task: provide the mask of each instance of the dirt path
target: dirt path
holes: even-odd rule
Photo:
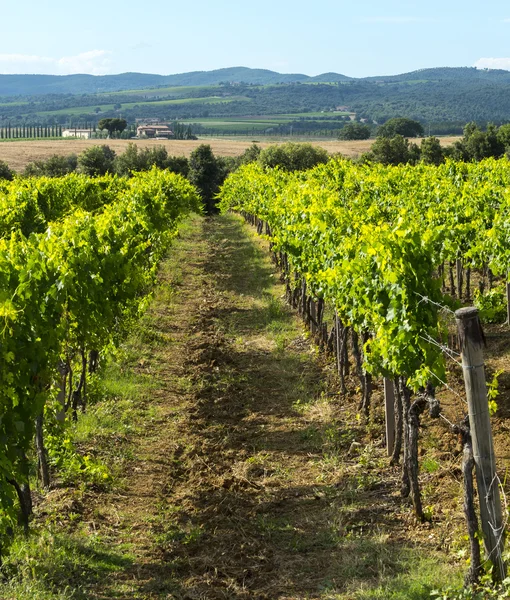
[[[161,285],[149,313],[147,331],[137,343],[140,357],[134,370],[152,382],[151,395],[145,400],[152,413],[133,440],[136,453],[125,475],[122,491],[101,496],[94,512],[95,525],[109,546],[129,557],[125,565],[88,589],[86,598],[158,599],[344,599],[358,597],[353,591],[365,588],[390,589],[408,569],[415,553],[406,537],[408,511],[402,512],[396,484],[380,477],[381,455],[375,445],[354,460],[347,452],[361,431],[346,418],[348,409],[330,395],[328,384],[332,369],[320,363],[296,318],[281,302],[282,289],[263,246],[237,218],[195,219],[175,247],[161,274]],[[424,531],[421,551],[432,551],[438,542]]]

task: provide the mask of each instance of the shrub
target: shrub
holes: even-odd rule
[[[259,162],[262,166],[272,168],[277,166],[286,171],[295,171],[311,169],[318,164],[325,163],[329,160],[329,156],[326,150],[308,143],[301,144],[289,142],[285,144],[272,146],[260,152]]]
[[[0,160],[0,179],[3,179],[11,181],[14,177],[14,173],[5,162]]]
[[[483,293],[477,289],[474,293],[474,305],[479,309],[482,322],[491,323],[502,323],[506,321],[507,315],[506,290],[505,284],[501,284]]]
[[[35,161],[28,164],[25,169],[24,174],[26,176],[37,176],[60,177],[75,171],[78,164],[78,159],[76,155],[72,154],[65,156],[55,154],[46,160]]]
[[[78,165],[79,171],[90,176],[99,176],[114,172],[114,165],[115,153],[108,145],[104,145],[100,146],[92,146],[81,153],[78,157]]]

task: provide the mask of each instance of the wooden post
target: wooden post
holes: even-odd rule
[[[507,306],[507,324],[510,325],[510,272],[507,272],[506,292]]]
[[[385,377],[384,380],[385,415],[386,423],[386,432],[387,454],[388,456],[392,456],[395,442],[395,407],[394,409],[395,395],[394,384],[392,380]]]
[[[335,310],[335,317],[336,339],[336,348],[337,370],[340,378],[342,374],[341,347],[341,334],[340,321],[337,313]]]
[[[456,264],[457,286],[457,294],[459,299],[462,299],[463,277],[462,267],[462,263],[461,259],[456,259]]]
[[[457,323],[468,407],[470,428],[472,440],[482,527],[487,554],[494,566],[494,579],[503,580],[506,575],[506,568],[502,558],[503,540],[503,525],[499,486],[499,480],[496,473],[493,442],[488,404],[482,346],[484,339],[477,308],[469,307],[457,310],[455,314]]]
[[[312,299],[310,299],[310,311],[311,327],[311,331],[312,335],[315,335],[317,331],[317,307],[315,301]]]

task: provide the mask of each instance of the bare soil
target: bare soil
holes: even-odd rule
[[[156,382],[150,402],[158,413],[133,440],[137,456],[126,471],[123,490],[92,497],[91,532],[109,540],[110,547],[128,548],[133,559],[128,566],[89,588],[87,598],[303,600],[364,598],[360,590],[391,588],[411,568],[408,563],[416,553],[434,560],[439,552],[433,584],[445,583],[441,568],[456,568],[456,556],[448,555],[462,522],[458,472],[441,471],[440,477],[449,493],[438,512],[437,525],[415,523],[409,503],[402,504],[399,494],[399,467],[389,467],[382,443],[381,389],[375,391],[373,424],[368,432],[356,416],[357,381],[349,381],[350,396],[342,398],[336,394],[334,367],[318,356],[297,319],[279,297],[283,291],[263,245],[232,216],[197,221],[161,272],[161,290],[177,290],[170,302],[156,298],[150,313],[156,329],[149,334],[159,342],[134,367]],[[428,598],[426,584],[419,584],[420,596],[412,583],[403,583],[403,597],[412,589],[414,598]],[[438,475],[426,497],[436,501]]]
[[[107,144],[118,153],[123,152],[129,143],[136,143],[139,147],[164,146],[170,155],[187,156],[199,145],[203,143],[210,144],[215,154],[221,156],[237,156],[252,144],[252,141],[244,141],[225,139],[206,138],[198,140],[87,140],[72,139],[31,141],[12,141],[0,142],[0,160],[4,161],[17,172],[22,172],[29,162],[46,159],[54,154],[65,155],[73,153],[78,154],[90,146],[101,144]],[[310,141],[314,145],[322,147],[330,153],[339,153],[354,159],[370,149],[374,140],[364,140],[362,141]],[[441,138],[441,145],[448,145],[460,138],[452,137]],[[282,142],[283,141],[262,141],[257,143],[263,148]],[[419,138],[416,142],[420,142]]]

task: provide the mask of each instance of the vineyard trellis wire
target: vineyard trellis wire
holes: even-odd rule
[[[465,454],[463,466],[466,496],[472,488],[471,440],[467,420],[446,416],[434,394],[438,382],[466,404],[466,398],[446,382],[446,362],[460,368],[459,352],[442,338],[446,335],[454,339],[441,322],[443,316],[454,317],[455,300],[470,299],[473,282],[480,289],[491,287],[497,274],[507,277],[509,259],[510,169],[506,161],[486,161],[475,166],[448,162],[441,167],[383,167],[376,165],[356,165],[340,159],[304,173],[286,173],[248,165],[228,179],[221,190],[222,209],[238,211],[268,237],[276,263],[281,267],[288,301],[297,308],[321,346],[336,353],[341,392],[345,392],[345,378],[350,368],[347,353],[348,336],[362,393],[359,409],[368,417],[374,376],[380,375],[396,381],[395,407],[396,437],[391,461],[396,464],[403,450],[402,496],[411,495],[417,517],[424,520],[418,477],[418,442],[420,416],[428,405],[431,417],[440,418],[454,433],[462,437]],[[473,582],[478,576],[473,501],[464,502],[473,560],[468,579]],[[336,320],[331,330],[322,322],[327,302]],[[497,579],[505,573],[499,556],[493,573]],[[450,277],[447,286],[446,277],[448,265]]]

